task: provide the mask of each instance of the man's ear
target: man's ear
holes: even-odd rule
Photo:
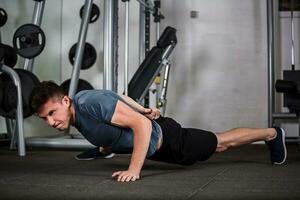
[[[71,103],[71,101],[69,97],[68,96],[64,96],[62,99],[62,103],[68,106],[69,107]]]

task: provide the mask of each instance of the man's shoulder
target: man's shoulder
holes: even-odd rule
[[[83,90],[75,94],[74,99],[77,99],[88,96],[103,95],[111,92],[108,90]]]
[[[92,102],[107,99],[114,98],[118,98],[118,96],[115,92],[108,90],[85,90],[78,92],[74,97],[74,102],[78,104],[84,103],[87,102]]]

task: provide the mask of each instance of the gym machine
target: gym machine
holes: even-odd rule
[[[145,57],[150,51],[150,14],[152,14],[154,18],[154,21],[156,25],[156,41],[158,41],[160,37],[160,21],[165,18],[160,11],[161,5],[161,1],[159,0],[152,1],[148,0],[137,0],[140,4],[140,34],[139,39],[140,37],[139,56],[140,65]],[[156,74],[154,81],[155,85],[156,85],[156,89],[152,90],[152,92],[156,93],[156,107],[160,109],[163,116],[165,113],[167,100],[166,99],[168,82],[169,78],[170,66],[170,61],[162,67],[160,72]],[[143,100],[145,107],[149,107],[149,92],[147,92]]]
[[[275,63],[274,26],[274,6],[272,0],[267,0],[267,8],[268,20],[267,18],[268,26],[268,61],[269,71],[268,75],[269,81],[269,93],[268,122],[268,126],[273,127],[277,121],[281,120],[298,120],[298,130],[299,134],[298,139],[299,149],[300,147],[300,70],[295,70],[294,40],[294,20],[293,13],[294,1],[292,0],[290,5],[291,21],[291,70],[287,70],[283,71],[283,80],[277,80],[275,85],[274,83],[275,71]],[[274,87],[278,93],[284,93],[284,104],[283,106],[288,108],[290,112],[280,113],[275,112],[275,105],[274,100],[275,92]]]
[[[128,95],[139,103],[144,98],[153,81],[158,74],[161,70],[163,66],[166,66],[169,62],[168,60],[171,54],[177,43],[176,31],[177,30],[171,27],[167,27],[157,42],[157,46],[154,46],[151,50],[147,55],[145,59],[135,73],[130,82],[128,88]]]

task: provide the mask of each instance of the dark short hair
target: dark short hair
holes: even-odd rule
[[[54,82],[52,81],[44,81],[42,82],[36,86],[34,88],[31,93],[30,98],[30,105],[31,109],[35,112],[37,112],[39,108],[52,98],[61,98],[66,95],[64,93],[64,92],[61,87]]]

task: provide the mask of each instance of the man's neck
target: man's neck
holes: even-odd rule
[[[70,109],[71,112],[70,125],[74,126],[75,122],[75,110],[72,102]]]

